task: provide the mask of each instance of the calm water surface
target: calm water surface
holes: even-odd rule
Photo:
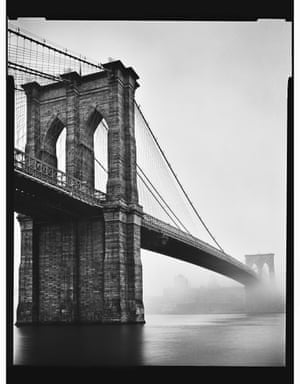
[[[64,366],[77,365],[90,366],[113,365],[156,365],[249,366],[285,366],[285,314],[252,315],[238,314],[206,314],[194,315],[146,315],[146,325],[121,325],[59,326],[14,327],[14,365],[45,365]]]

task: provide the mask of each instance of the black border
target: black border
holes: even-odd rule
[[[75,2],[70,0],[54,0],[41,2],[40,0],[20,1],[22,0],[7,0],[7,14],[9,18],[26,17],[45,17],[58,20],[66,19],[81,20],[85,19],[94,20],[202,20],[225,20],[246,21],[255,20],[262,18],[285,19],[291,21],[293,18],[293,0],[233,0],[179,1],[161,2],[152,0],[148,2],[113,1],[97,2],[89,0]]]
[[[293,378],[294,360],[293,350],[294,322],[294,279],[294,173],[293,151],[294,143],[294,91],[293,87],[294,65],[294,26],[292,23],[292,76],[288,82],[288,93],[287,108],[288,112],[287,133],[287,240],[286,248],[287,254],[286,293],[287,291],[286,367],[137,367],[116,368],[74,367],[21,367],[12,365],[13,317],[13,202],[12,198],[13,180],[14,106],[14,100],[10,79],[7,80],[7,152],[6,184],[7,266],[6,270],[7,278],[7,320],[6,371],[8,384],[21,382],[38,383],[50,382],[55,383],[69,383],[98,382],[106,380],[135,380],[139,381],[160,379],[170,381],[176,379],[180,381],[197,381],[213,383],[264,383],[268,382],[289,384],[294,382]],[[119,4],[115,2],[78,2],[62,0],[43,1],[33,0],[7,0],[6,4],[7,16],[10,20],[19,17],[42,17],[59,20],[160,20],[247,21],[253,21],[262,18],[293,20],[294,6],[293,0],[241,0],[196,2],[189,4],[185,2],[161,3],[157,5],[152,2],[135,4],[123,1]]]

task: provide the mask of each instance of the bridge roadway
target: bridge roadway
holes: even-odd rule
[[[14,158],[14,211],[42,219],[78,217],[85,215],[102,215],[102,210],[105,199],[104,193],[89,188],[81,181],[71,177],[39,160],[30,157],[21,151],[15,149]],[[141,248],[191,263],[216,272],[233,279],[246,286],[257,283],[258,278],[255,272],[244,264],[212,246],[185,232],[145,213],[142,220],[141,237]]]
[[[255,272],[250,268],[236,259],[212,246],[189,234],[162,221],[147,214],[144,214],[142,224],[141,248],[169,256],[219,273],[235,280],[245,285],[250,285],[258,282],[258,278]]]

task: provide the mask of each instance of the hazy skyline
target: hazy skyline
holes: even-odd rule
[[[151,127],[185,188],[207,224],[227,253],[244,262],[244,255],[254,253],[275,253],[275,272],[280,281],[284,281],[285,264],[286,164],[286,104],[287,82],[291,69],[291,23],[283,21],[236,22],[165,22],[35,21],[31,19],[12,23],[27,30],[102,63],[107,62],[109,58],[120,59],[125,65],[133,67],[140,77],[136,97]],[[209,280],[212,273],[193,265],[142,250],[144,296],[161,293],[164,287],[169,286],[177,274],[184,274],[195,287]],[[214,274],[220,284],[237,284],[233,280]]]

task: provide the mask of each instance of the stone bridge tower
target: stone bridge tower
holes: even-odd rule
[[[246,265],[250,267],[251,268],[256,267],[258,275],[261,276],[262,274],[262,270],[265,264],[268,266],[270,281],[274,280],[275,275],[274,260],[274,254],[270,253],[271,254],[257,254],[245,255],[245,257]]]
[[[105,71],[82,76],[75,72],[67,73],[61,76],[65,81],[42,86],[35,82],[23,85],[27,98],[27,132],[26,153],[52,166],[57,168],[56,143],[62,130],[66,127],[66,174],[75,177],[94,188],[94,133],[100,121],[104,118],[108,126],[108,167],[107,196],[103,210],[98,209],[93,216],[74,218],[65,217],[59,220],[38,219],[34,217],[19,215],[21,230],[21,260],[19,272],[19,303],[17,313],[17,324],[32,323],[117,322],[144,322],[144,312],[142,294],[142,269],[140,255],[140,231],[142,216],[142,208],[138,203],[136,172],[136,150],[134,116],[134,97],[138,76],[131,67],[126,67],[119,61],[104,64]]]
[[[255,285],[251,286],[245,288],[246,298],[246,308],[247,312],[252,313],[261,313],[278,312],[282,311],[280,297],[278,294],[277,288],[275,282],[274,255],[272,252],[268,254],[257,254],[245,255],[245,259],[246,263],[249,267],[257,270],[257,275],[261,278],[259,283]],[[269,275],[267,279],[262,279],[263,268],[265,264],[268,266]]]

